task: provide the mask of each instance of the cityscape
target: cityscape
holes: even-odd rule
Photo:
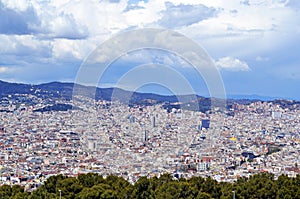
[[[102,198],[127,199],[213,199],[300,199],[300,40],[300,3],[296,0],[231,0],[223,1],[213,0],[55,0],[0,0],[0,199],[98,199]]]
[[[294,178],[300,173],[300,162],[299,158],[300,148],[300,104],[296,101],[265,101],[255,100],[245,103],[233,102],[224,112],[217,106],[205,112],[176,108],[167,109],[162,104],[146,105],[133,105],[129,106],[118,101],[95,100],[81,96],[77,96],[77,108],[72,108],[68,110],[46,110],[42,108],[55,104],[73,105],[73,101],[60,98],[54,98],[50,102],[29,94],[15,94],[2,98],[1,105],[1,180],[1,184],[13,185],[18,184],[23,186],[28,190],[34,190],[50,177],[59,174],[75,177],[81,174],[96,173],[106,176],[111,174],[121,177],[134,184],[140,177],[152,177],[170,173],[176,178],[191,178],[192,176],[211,177],[219,182],[233,182],[240,178],[264,172],[272,173],[277,177],[284,174]],[[47,90],[38,90],[42,93]]]

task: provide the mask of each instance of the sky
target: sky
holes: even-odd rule
[[[197,43],[210,57],[222,78],[225,90],[227,95],[257,95],[300,100],[300,1],[296,0],[202,0],[96,0],[41,0],[37,1],[25,0],[0,0],[0,79],[4,81],[17,82],[36,84],[54,81],[75,82],[81,67],[86,63],[92,53],[106,41],[126,31],[150,28],[166,29],[176,32]],[[200,95],[209,95],[207,81],[202,77],[195,75],[195,71],[192,66],[175,53],[152,49],[142,49],[120,55],[118,59],[113,61],[102,80],[98,82],[100,86],[113,86],[121,79],[125,79],[127,73],[135,67],[151,63],[160,66],[168,65],[172,67],[191,84],[193,89]],[[138,85],[140,90],[155,92],[162,94],[172,91],[172,86],[156,86],[154,77],[153,85]],[[167,74],[163,77],[172,79],[174,72],[168,73],[158,67],[157,73],[163,72]],[[138,74],[135,79],[144,78]],[[155,71],[147,76],[155,76]],[[131,89],[127,84],[123,88]]]

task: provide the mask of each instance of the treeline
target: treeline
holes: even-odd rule
[[[117,198],[152,199],[167,199],[175,198],[190,199],[194,198],[203,199],[217,198],[226,199],[232,199],[234,193],[236,199],[242,198],[247,199],[257,198],[262,199],[300,199],[300,174],[295,178],[290,178],[285,175],[280,176],[276,181],[273,174],[265,173],[254,175],[249,178],[240,178],[234,183],[222,182],[218,182],[209,177],[208,178],[194,177],[187,179],[181,178],[175,179],[169,174],[163,174],[160,178],[154,177],[150,178],[142,177],[133,185],[121,177],[111,175],[104,178],[101,175],[90,173],[88,174],[80,174],[77,178],[60,175],[50,177],[44,184],[34,191],[30,193],[25,191],[23,187],[17,185],[11,186],[5,185],[0,187],[0,199],[49,199],[53,198],[59,199],[61,193],[61,199],[84,199]]]

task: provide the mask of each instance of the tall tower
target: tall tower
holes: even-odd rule
[[[155,118],[156,119],[154,115],[152,115],[151,118],[151,127],[154,128],[155,128],[156,124],[155,122],[156,122]]]
[[[148,131],[144,129],[142,133],[142,142],[147,142],[149,138],[148,137]]]

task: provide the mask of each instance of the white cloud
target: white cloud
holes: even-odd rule
[[[73,1],[69,0],[59,1],[32,1],[24,0],[20,1],[14,0],[10,1],[6,0],[2,0],[3,4],[9,8],[21,11],[31,10],[38,18],[37,22],[28,25],[29,31],[37,31],[34,35],[42,40],[51,40],[54,38],[62,38],[70,40],[78,39],[85,40],[87,46],[93,46],[102,42],[113,34],[134,27],[152,27],[163,26],[180,32],[200,43],[205,43],[209,48],[213,49],[213,53],[220,53],[215,57],[230,56],[244,57],[254,52],[259,53],[274,48],[274,46],[283,42],[279,38],[284,34],[291,34],[293,29],[299,30],[299,26],[297,20],[297,14],[290,8],[288,4],[282,1],[275,3],[271,0],[260,3],[262,1],[250,0],[248,5],[242,4],[238,1],[217,1],[203,0],[199,1],[189,0],[176,0],[172,1],[162,0],[140,1],[135,4],[139,9],[125,10],[131,5],[127,0],[113,1]],[[83,46],[77,46],[80,48],[87,48]],[[235,52],[231,54],[225,54],[229,52]],[[253,42],[258,42],[253,45]]]
[[[28,0],[1,0],[2,3],[6,5],[6,7],[12,9],[20,11],[24,11],[28,9],[31,5],[30,1]]]
[[[130,3],[128,0],[128,4],[124,10],[122,14],[125,19],[128,26],[131,27],[135,27],[139,28],[146,27],[161,27],[161,25],[157,22],[163,17],[163,13],[166,9],[166,0],[152,0],[148,1],[139,1],[138,3],[134,4]],[[129,9],[131,5],[135,6],[132,8],[137,8],[135,9]],[[175,3],[174,1],[171,2]]]
[[[165,4],[166,6],[166,10],[162,11],[163,15],[163,16],[159,21],[158,23],[162,25],[163,27],[172,28],[187,26],[212,17],[216,16],[217,12],[218,11],[214,8],[210,8],[205,6],[201,4],[197,5],[186,5],[182,4],[176,5],[170,2],[166,2]]]
[[[36,25],[39,23],[39,22],[38,18],[33,8],[34,7],[27,7],[27,6],[20,8],[12,8],[10,7],[6,4],[0,1],[0,34],[17,35],[22,35],[34,33],[34,30],[30,27]]]
[[[10,24],[11,18],[5,21],[4,17],[0,18],[0,27],[7,27],[11,29],[3,28],[0,37],[0,52],[1,64],[11,63],[23,66],[24,62],[50,68],[55,63],[73,64],[85,59],[98,45],[117,33],[130,29],[146,27],[164,27],[177,31],[194,40],[205,47],[214,58],[223,57],[216,62],[221,69],[235,71],[246,71],[251,70],[247,63],[234,57],[243,57],[246,61],[255,58],[256,61],[265,61],[270,66],[274,60],[274,55],[285,53],[296,53],[289,46],[300,42],[299,5],[296,0],[279,1],[271,0],[262,1],[258,0],[241,1],[201,0],[163,0],[135,1],[131,2],[127,0],[98,0],[80,1],[64,0],[42,1],[20,0],[0,0],[0,3],[5,11],[0,16],[9,16],[10,13],[20,24],[17,28]],[[133,61],[139,59],[172,65],[176,65],[181,59],[176,59],[172,56],[165,55],[153,57],[153,54],[136,54],[127,57],[123,56],[124,61]],[[161,43],[166,42],[165,35],[162,35],[158,42]],[[181,68],[188,66],[180,63]],[[115,53],[116,49],[108,49]],[[184,44],[175,43],[180,46],[184,46]],[[136,42],[144,38],[137,38]],[[106,60],[105,55],[101,59]],[[175,45],[169,42],[170,46]],[[102,54],[109,54],[108,51]]]
[[[239,57],[245,57],[249,58],[255,56],[258,54],[267,54],[271,52],[275,49],[279,49],[288,42],[292,42],[299,41],[299,31],[297,35],[297,28],[299,28],[299,22],[300,12],[296,12],[292,9],[284,6],[284,3],[280,2],[275,3],[271,0],[265,1],[253,1],[249,1],[249,5],[240,4],[240,1],[202,1],[200,2],[207,6],[212,6],[220,11],[217,16],[179,29],[179,31],[201,43],[212,53],[214,57],[222,57],[226,56]]]
[[[67,13],[63,10],[57,9],[55,2],[37,1],[19,0],[6,1],[8,0],[2,0],[0,3],[0,15],[1,19],[0,24],[0,33],[9,34],[25,35],[30,34],[36,34],[40,36],[54,38],[59,37],[57,38],[79,39],[84,38],[88,36],[88,32],[86,27],[74,19],[73,15],[77,13]]]
[[[2,55],[6,55],[21,56],[24,60],[24,56],[30,56],[39,58],[44,57],[50,57],[51,55],[51,42],[49,41],[41,41],[32,35],[0,35],[0,44],[2,47],[0,48],[0,52]]]
[[[73,40],[61,39],[56,39],[53,43],[52,54],[53,52],[53,57],[58,59],[61,60],[68,60],[79,59],[83,59],[82,52],[80,52],[80,46],[81,46],[83,42],[77,42]]]
[[[85,26],[89,33],[90,38],[91,37],[99,35],[104,34],[111,36],[112,33],[116,33],[129,27],[128,23],[123,13],[127,6],[127,1],[123,0],[118,2],[102,1],[97,1],[70,1],[63,6],[55,8],[60,11],[59,12],[73,16],[77,24],[80,24]]]
[[[87,28],[80,24],[76,22],[72,14],[65,14],[61,13],[60,16],[59,16],[48,22],[47,26],[49,27],[50,36],[58,38],[77,39],[82,39],[87,37],[88,35],[88,33]]]
[[[219,59],[215,62],[215,63],[218,68],[222,70],[233,71],[237,72],[238,71],[249,71],[251,70],[247,63],[236,58],[228,57],[224,57]]]
[[[10,68],[4,66],[0,66],[0,73],[6,73],[10,71]]]

